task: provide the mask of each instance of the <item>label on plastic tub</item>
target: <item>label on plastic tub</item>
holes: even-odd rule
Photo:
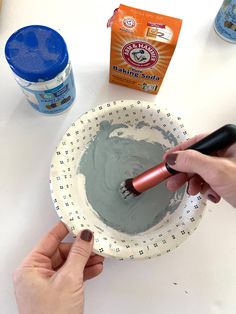
[[[31,106],[38,111],[42,113],[49,114],[56,114],[62,112],[70,107],[74,100],[75,96],[75,89],[74,82],[73,73],[72,70],[67,79],[56,87],[52,89],[42,90],[36,90],[30,89],[30,85],[26,87],[21,85],[22,90]]]
[[[18,30],[11,35],[7,41],[5,48],[5,53],[6,59],[16,77],[16,80],[21,87],[28,101],[34,109],[42,113],[49,114],[56,114],[62,112],[70,107],[75,97],[75,89],[73,76],[67,48],[66,44],[62,36],[54,30],[46,26],[40,25],[29,25]]]
[[[236,43],[236,0],[225,0],[222,5],[216,17],[215,22],[215,29],[218,34],[223,38],[228,41],[234,43]]]

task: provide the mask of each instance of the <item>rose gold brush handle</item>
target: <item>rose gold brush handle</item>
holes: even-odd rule
[[[149,169],[141,174],[132,179],[133,186],[135,190],[141,193],[155,186],[163,181],[173,175],[167,169],[166,164],[167,163],[163,162],[158,165],[153,167],[154,168]]]

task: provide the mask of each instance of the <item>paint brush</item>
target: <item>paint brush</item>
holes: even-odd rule
[[[120,184],[120,192],[122,197],[126,200],[133,198],[141,194],[147,190],[157,185],[171,176],[179,172],[170,167],[166,162],[163,162],[149,169],[135,177],[127,179]],[[198,142],[187,148],[188,149],[195,150],[201,153],[206,155],[210,155],[214,153],[219,150],[226,148],[236,142],[236,125],[228,124],[218,129]]]

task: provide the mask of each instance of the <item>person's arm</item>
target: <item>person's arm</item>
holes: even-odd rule
[[[236,207],[236,144],[235,144],[224,150],[220,151],[214,156],[207,156],[192,150],[184,150],[201,139],[206,135],[199,135],[169,150],[163,157],[172,168],[181,172],[181,173],[175,175],[167,180],[167,188],[172,191],[175,191],[188,181],[187,193],[191,195],[195,195],[199,192],[215,203],[219,202],[221,197],[223,198],[233,206]]]
[[[88,230],[84,230],[78,235],[73,244],[61,242],[69,232],[62,222],[61,222],[54,226],[26,258],[14,274],[14,284],[17,303],[20,314],[82,314],[84,303],[83,282],[96,276],[102,272],[104,258],[98,255],[91,254],[93,245],[93,236],[92,232]]]

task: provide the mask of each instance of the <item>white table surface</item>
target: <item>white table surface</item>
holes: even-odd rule
[[[45,232],[58,221],[50,196],[48,180],[50,159],[59,140],[71,123],[89,108],[110,100],[125,99],[140,99],[155,102],[182,116],[187,129],[193,134],[213,130],[226,123],[236,123],[236,89],[235,85],[236,63],[236,46],[226,42],[217,36],[212,27],[214,18],[221,4],[221,0],[201,0],[197,1],[175,0],[136,1],[126,0],[125,4],[181,18],[184,22],[177,47],[159,94],[155,96],[108,83],[109,52],[110,46],[110,30],[106,28],[106,22],[120,2],[115,0],[91,1],[73,0],[4,0],[0,16],[0,188],[0,265],[0,314],[12,314],[17,313],[12,284],[12,272]],[[86,314],[119,314],[123,313],[136,314],[231,314],[236,313],[236,210],[223,201],[218,205],[208,204],[205,216],[196,232],[176,250],[166,255],[149,261],[133,262],[121,262],[114,260],[106,260],[103,274],[98,278],[86,283]],[[39,114],[28,105],[13,77],[4,57],[4,45],[10,34],[19,28],[31,24],[44,24],[60,31],[67,43],[73,66],[77,89],[77,98],[71,110],[59,116],[44,116]]]

